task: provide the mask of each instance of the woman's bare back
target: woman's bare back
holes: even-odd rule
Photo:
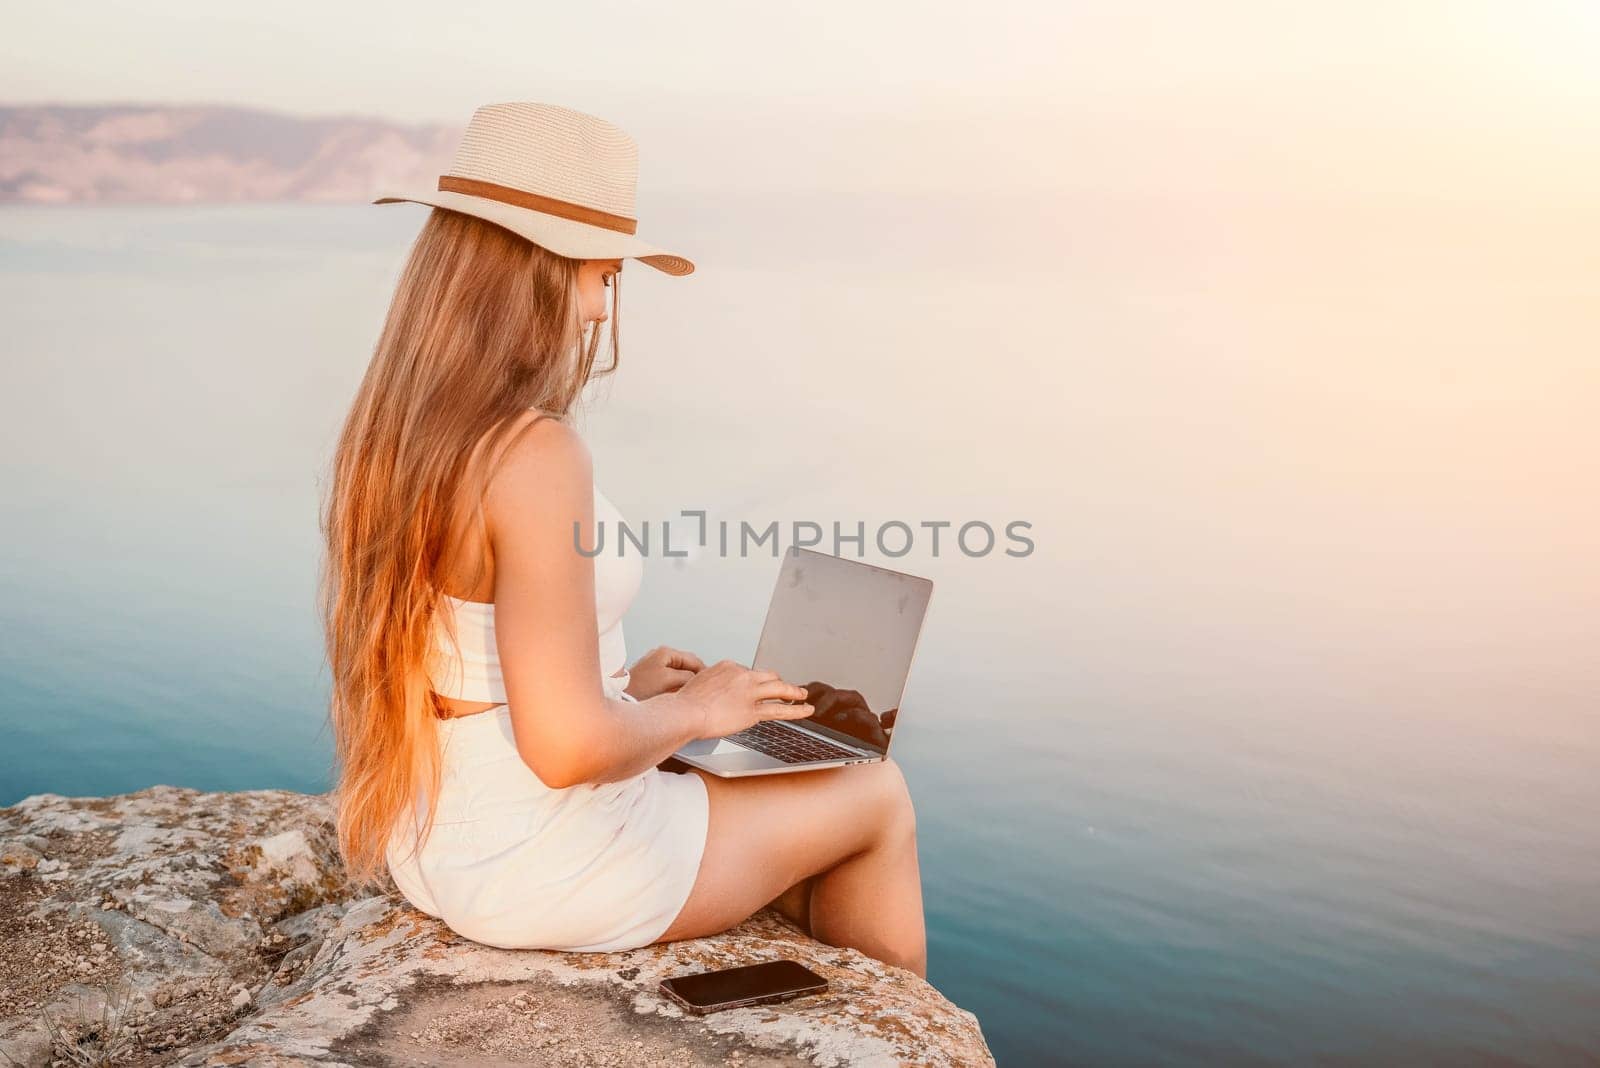
[[[484,560],[484,547],[474,529],[474,513],[477,502],[464,498],[457,501],[448,539],[458,555],[456,565],[446,577],[443,586],[445,593],[458,599],[492,604],[494,597],[494,564],[492,550]],[[474,714],[498,707],[496,703],[436,697],[451,718]],[[479,439],[467,467],[467,476],[472,476],[482,459],[483,440]],[[520,418],[513,435],[539,415],[531,411]],[[479,573],[481,563],[481,574],[476,586],[469,582],[470,576]]]

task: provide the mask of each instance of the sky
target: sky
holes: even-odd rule
[[[312,115],[355,114],[461,126],[477,105],[498,100],[547,100],[608,117],[641,142],[641,175],[661,190],[716,185],[910,191],[1321,191],[1496,196],[1583,192],[1600,179],[1600,5],[1588,0],[1483,3],[1373,0],[1317,5],[1264,2],[751,4],[747,3],[438,4],[283,1],[268,5],[160,0],[134,5],[3,2],[5,34],[0,40],[0,103],[231,103]]]

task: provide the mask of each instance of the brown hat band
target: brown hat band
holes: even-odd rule
[[[438,182],[438,190],[481,197],[599,227],[631,235],[636,232],[637,223],[635,219],[605,212],[579,204],[539,195],[514,188],[480,180],[442,174]]]

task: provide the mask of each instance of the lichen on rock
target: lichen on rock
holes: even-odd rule
[[[40,793],[0,812],[0,1061],[40,1067],[55,1058],[78,1064],[95,1052],[113,1064],[738,1065],[993,1065],[976,1019],[910,972],[815,941],[770,911],[714,937],[606,954],[506,950],[475,943],[408,905],[392,886],[369,896],[345,898],[328,796],[270,790],[218,793],[157,786],[112,798],[74,798]],[[782,957],[798,960],[830,980],[825,995],[696,1018],[683,1013],[656,990],[662,977]]]

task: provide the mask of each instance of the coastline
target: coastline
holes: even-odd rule
[[[503,950],[471,942],[407,904],[396,891],[342,899],[328,795],[278,790],[211,792],[161,785],[107,798],[35,794],[0,812],[0,1049],[20,1065],[44,1065],[72,1044],[81,1052],[121,1048],[133,1063],[306,1064],[359,1062],[656,1064],[993,1065],[977,1020],[912,973],[815,941],[769,911],[715,937],[606,954]],[[684,1014],[655,991],[660,977],[778,957],[797,959],[830,980],[830,991],[818,997],[695,1018]]]

